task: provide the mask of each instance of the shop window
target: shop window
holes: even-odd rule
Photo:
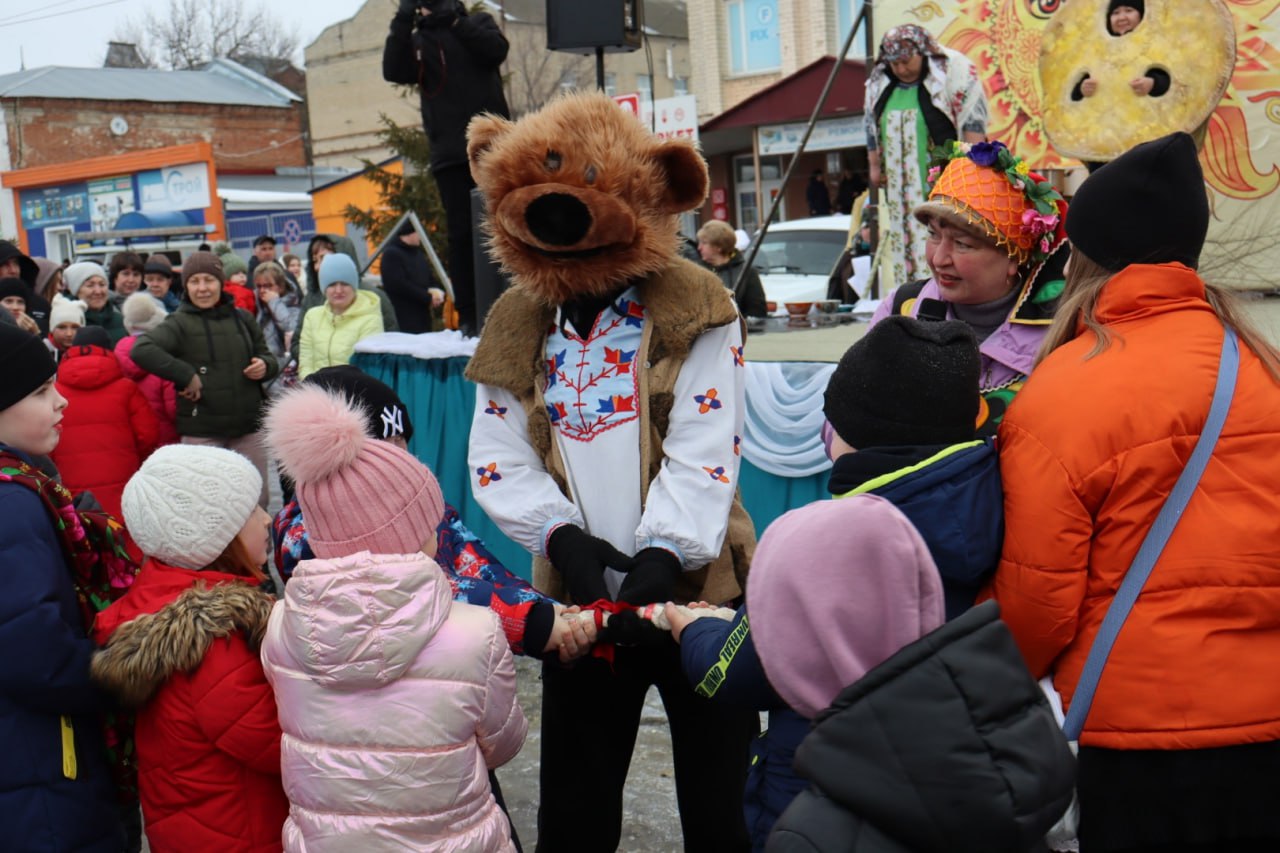
[[[837,9],[838,40],[834,49],[838,50],[843,43],[864,3],[863,0],[835,0]],[[850,56],[860,56],[864,55],[865,24],[860,27],[850,48]]]
[[[725,4],[730,58],[730,73],[734,75],[759,73],[778,70],[781,66],[781,54],[778,24],[778,0],[727,0]]]

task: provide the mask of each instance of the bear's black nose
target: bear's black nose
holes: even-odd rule
[[[531,233],[539,240],[548,245],[565,246],[572,245],[582,240],[592,227],[592,217],[589,209],[582,201],[571,195],[563,193],[550,193],[540,197],[529,205],[525,212],[525,221]]]

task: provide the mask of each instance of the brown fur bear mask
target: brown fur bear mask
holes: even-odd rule
[[[701,205],[708,191],[708,174],[702,157],[688,140],[657,141],[636,118],[603,93],[573,93],[557,98],[539,111],[512,122],[489,114],[472,119],[468,129],[468,154],[472,173],[486,200],[488,236],[492,254],[527,292],[549,305],[559,305],[575,297],[610,293],[625,283],[665,268],[676,254],[677,215]]]

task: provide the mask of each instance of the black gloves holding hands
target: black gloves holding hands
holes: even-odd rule
[[[585,606],[599,599],[610,599],[603,576],[604,568],[609,567],[626,574],[616,600],[637,606],[670,600],[683,569],[674,554],[662,548],[652,547],[641,550],[633,557],[628,557],[607,541],[590,535],[577,526],[566,524],[555,529],[548,541],[548,555],[554,567],[561,572],[573,603]]]
[[[632,559],[605,540],[591,536],[575,525],[565,524],[555,529],[548,540],[547,554],[553,565],[563,576],[566,588],[573,603],[586,606],[598,600],[610,598],[603,575],[606,566],[625,572]]]

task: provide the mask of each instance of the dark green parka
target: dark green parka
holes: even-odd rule
[[[179,306],[160,326],[138,337],[131,354],[138,367],[174,383],[181,392],[198,373],[202,384],[201,399],[195,403],[178,396],[177,431],[184,436],[230,439],[253,433],[258,429],[260,413],[265,396],[264,384],[278,374],[278,362],[267,346],[261,329],[252,315],[235,307],[232,295],[223,292],[219,304],[207,309],[196,308],[185,296]],[[268,367],[263,380],[250,380],[242,374],[253,357],[261,358]]]

